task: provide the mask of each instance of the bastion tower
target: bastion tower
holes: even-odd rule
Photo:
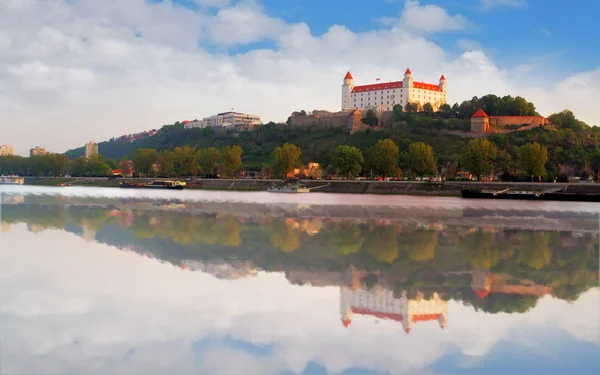
[[[354,87],[354,81],[353,77],[349,71],[345,75],[343,82],[342,89],[342,107],[341,105],[342,110],[350,109],[354,109],[354,107],[351,103],[351,94]]]

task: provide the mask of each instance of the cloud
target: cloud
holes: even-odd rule
[[[411,0],[407,0],[401,16],[398,23],[398,27],[405,27],[414,30],[432,33],[432,32],[453,31],[464,29],[468,24],[467,19],[461,15],[457,15],[451,16],[445,9],[435,5],[420,5],[419,1]]]
[[[545,115],[569,106],[587,123],[599,117],[591,94],[597,92],[599,80],[577,87],[580,92],[572,96],[560,90],[560,79],[541,70],[511,74],[513,67],[500,68],[476,42],[457,42],[465,51],[458,55],[451,54],[430,38],[431,33],[460,30],[471,25],[463,16],[450,14],[441,7],[408,1],[396,22],[372,31],[355,32],[342,25],[333,25],[321,35],[314,35],[306,23],[288,23],[279,18],[270,16],[255,2],[221,3],[219,10],[189,9],[166,1],[151,4],[144,0],[14,1],[0,1],[0,61],[0,127],[4,143],[12,143],[19,154],[26,154],[31,147],[42,143],[54,153],[82,145],[91,140],[100,141],[125,134],[154,128],[179,120],[204,117],[228,109],[259,114],[264,121],[284,121],[293,110],[339,109],[339,84],[346,71],[351,70],[358,84],[370,83],[376,78],[398,80],[409,66],[418,80],[435,82],[442,72],[448,78],[449,100],[453,102],[489,93],[520,95],[532,100]],[[272,48],[252,49],[253,42],[267,41]],[[549,87],[531,84],[545,81]],[[26,121],[27,128],[15,126]],[[569,77],[563,77],[571,88]]]
[[[480,4],[483,8],[488,9],[504,7],[518,8],[524,7],[528,4],[526,0],[480,0]]]
[[[285,26],[282,20],[269,17],[264,13],[262,8],[252,1],[243,1],[231,7],[221,9],[211,21],[209,25],[209,32],[210,40],[216,44],[228,46],[259,41],[265,38],[272,38],[280,34],[283,30]]]
[[[341,325],[339,311],[340,289],[334,286],[321,288],[291,285],[282,273],[260,273],[254,278],[235,280],[221,280],[201,272],[184,271],[174,266],[98,243],[85,242],[77,236],[60,231],[50,230],[35,234],[26,231],[25,225],[14,225],[12,231],[2,234],[0,286],[1,313],[3,321],[3,370],[8,373],[174,373],[237,373],[243,368],[246,374],[301,372],[310,361],[320,363],[332,374],[351,368],[373,369],[382,373],[422,373],[434,362],[455,347],[464,357],[485,356],[500,340],[515,341],[512,333],[527,328],[541,343],[545,333],[559,327],[573,335],[564,345],[578,340],[600,344],[597,321],[599,289],[591,289],[572,304],[549,297],[542,298],[535,308],[525,314],[487,314],[457,302],[449,301],[449,327],[442,331],[436,322],[419,323],[408,336],[397,322],[383,320],[376,324],[369,317],[355,316],[349,330]],[[267,346],[269,350],[253,353],[253,347]],[[244,350],[231,342],[246,343]]]
[[[547,28],[541,28],[537,30],[538,33],[545,36],[550,36],[554,34]]]

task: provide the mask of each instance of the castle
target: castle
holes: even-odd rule
[[[342,111],[347,111],[357,109],[361,111],[365,111],[369,109],[373,109],[380,112],[393,110],[393,106],[397,104],[401,105],[404,109],[407,103],[418,103],[421,108],[427,103],[431,104],[435,112],[444,104],[446,104],[447,88],[446,80],[444,75],[440,76],[438,85],[414,81],[410,69],[407,69],[405,73],[402,81],[372,84],[359,86],[355,86],[353,77],[349,71],[348,71],[343,80],[342,91]]]

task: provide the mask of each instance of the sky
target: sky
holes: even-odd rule
[[[291,285],[282,272],[260,272],[256,277],[236,280],[218,279],[206,273],[183,270],[176,266],[100,243],[86,241],[74,234],[57,230],[29,232],[25,224],[15,224],[0,234],[0,323],[2,343],[0,362],[4,373],[142,373],[279,374],[299,373],[384,374],[435,374],[504,374],[526,369],[536,373],[573,373],[572,365],[579,367],[576,373],[597,373],[599,365],[595,361],[600,340],[599,303],[600,289],[590,289],[572,303],[546,296],[540,299],[534,308],[523,314],[489,314],[455,301],[448,301],[448,327],[442,331],[436,321],[417,323],[408,336],[398,322],[354,315],[351,327],[345,328],[340,320],[340,287],[318,287]]]
[[[543,116],[568,108],[589,125],[599,125],[600,108],[594,103],[600,95],[600,55],[594,18],[600,9],[600,2],[586,1],[584,12],[559,0],[345,0],[102,0],[1,0],[0,5],[0,144],[12,144],[18,154],[27,155],[30,148],[39,145],[57,153],[68,149],[185,120],[193,120],[231,109],[260,115],[263,122],[285,120],[293,110],[340,110],[341,82],[347,70],[352,72],[356,85],[400,79],[408,67],[416,80],[436,83],[442,73],[447,78],[449,103],[487,94],[522,96],[533,102]]]

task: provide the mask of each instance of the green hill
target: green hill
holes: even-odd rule
[[[534,105],[520,97],[487,95],[480,98],[475,97],[452,106],[444,105],[438,113],[426,112],[412,113],[415,109],[410,106],[405,113],[401,107],[394,108],[393,121],[384,129],[371,128],[366,131],[349,135],[347,129],[315,127],[292,127],[285,124],[268,123],[253,130],[238,133],[233,131],[216,132],[212,129],[185,129],[182,123],[163,126],[157,134],[133,141],[117,139],[99,143],[99,152],[106,159],[120,160],[124,157],[132,158],[138,148],[151,148],[159,151],[172,149],[178,146],[191,146],[199,149],[214,146],[218,148],[239,144],[243,151],[242,165],[247,169],[259,169],[270,162],[270,156],[274,148],[285,143],[292,143],[302,148],[302,162],[318,162],[324,165],[329,165],[335,148],[339,145],[357,146],[364,153],[381,139],[390,138],[398,144],[401,154],[400,167],[405,168],[405,154],[412,142],[423,142],[431,145],[440,165],[460,167],[460,157],[463,149],[473,135],[465,131],[470,130],[470,115],[481,108],[491,115],[537,115]],[[553,125],[525,130],[488,135],[488,139],[496,145],[501,153],[498,167],[504,170],[514,169],[517,158],[517,147],[527,143],[536,142],[548,146],[549,158],[547,167],[549,176],[594,174],[600,162],[600,128],[589,126],[576,118],[571,111],[567,110],[548,116]],[[72,159],[84,155],[84,147],[66,151],[67,156]],[[294,112],[301,115],[304,111]]]

